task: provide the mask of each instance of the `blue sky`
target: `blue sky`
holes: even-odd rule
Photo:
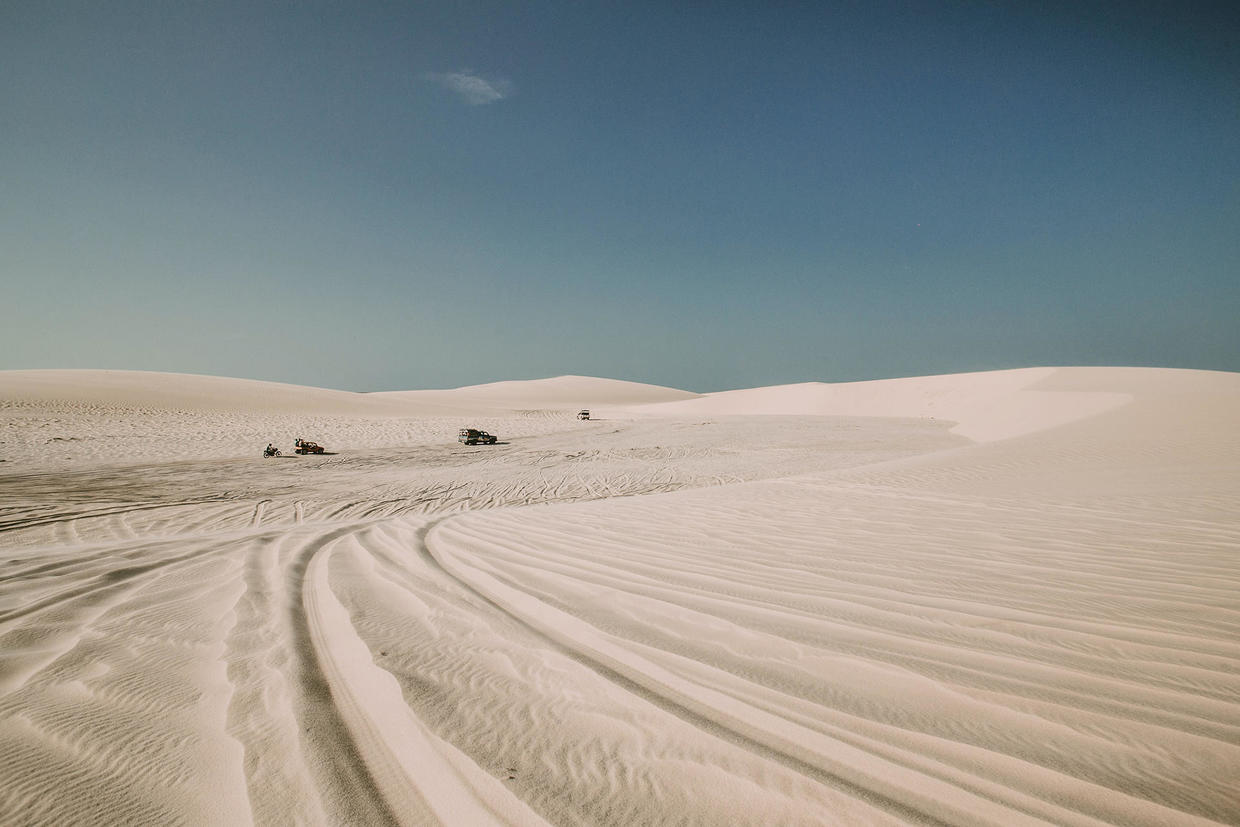
[[[703,391],[813,380],[836,381],[1039,365],[1112,364],[1240,370],[1240,13],[1223,4],[780,3],[6,3],[0,4],[0,264],[6,314],[0,329],[0,369],[78,367],[210,373],[358,390],[440,387],[572,373],[645,381]]]

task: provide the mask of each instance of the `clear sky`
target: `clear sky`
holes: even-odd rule
[[[69,367],[158,370],[256,378],[355,390],[431,388],[571,373],[635,380],[704,391],[802,381],[837,381],[1040,365],[1144,365],[1240,370],[1240,4],[1162,3],[610,2],[82,2],[0,0],[0,369]]]

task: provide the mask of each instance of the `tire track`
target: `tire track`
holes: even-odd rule
[[[65,512],[31,518],[0,521],[0,533],[20,530],[59,523],[67,520],[71,521],[128,514],[146,511],[193,505],[198,505],[221,502],[221,497],[212,497],[203,499],[154,504],[137,505],[83,512]]]
[[[226,721],[227,732],[243,745],[246,786],[252,814],[257,823],[274,823],[285,817],[298,824],[319,824],[328,822],[302,748],[299,725],[293,710],[289,647],[282,645],[291,636],[287,626],[290,597],[283,588],[279,562],[292,534],[279,534],[260,538],[246,556],[242,576],[245,589],[234,609],[237,619],[227,639],[224,657],[233,689]]]
[[[322,641],[316,642],[320,621],[315,613],[318,603],[306,597],[310,587],[307,573],[315,557],[340,540],[364,529],[366,524],[352,523],[320,533],[296,551],[285,571],[284,588],[297,598],[288,608],[288,621],[292,637],[290,670],[294,685],[294,715],[303,727],[302,740],[303,750],[310,754],[309,764],[316,779],[320,797],[333,822],[374,825],[397,825],[401,822],[372,776],[333,694],[330,676],[332,666],[323,662]]]
[[[127,601],[178,623],[189,597],[165,597],[178,568],[210,554],[232,557],[236,619],[219,652],[236,698],[221,726],[244,748],[252,814],[258,819],[367,824],[424,823],[541,822],[504,783],[446,740],[438,739],[404,699],[394,677],[379,667],[332,585],[332,577],[352,554],[370,554],[368,530],[416,513],[447,516],[464,511],[635,495],[722,482],[707,452],[703,468],[672,468],[668,463],[691,453],[688,449],[648,451],[640,447],[569,455],[557,448],[543,452],[555,460],[546,473],[531,474],[527,451],[509,450],[463,454],[440,450],[443,461],[368,487],[362,483],[371,469],[345,463],[262,467],[261,475],[238,484],[235,470],[203,465],[169,466],[150,477],[125,469],[99,478],[88,495],[113,502],[77,510],[67,502],[32,514],[33,506],[0,512],[0,539],[18,550],[10,562],[18,563],[44,531],[18,537],[18,531],[56,525],[55,546],[38,546],[44,561],[8,579],[13,582],[46,575],[52,578],[26,593],[39,598],[0,615],[0,622],[24,628],[23,619],[54,613],[76,635],[89,621],[71,619]],[[689,722],[837,788],[848,786],[723,727],[610,667],[598,653],[556,641],[525,616],[448,570],[427,548],[425,530],[418,535],[417,551],[431,575],[468,602],[458,610],[479,617],[482,624],[514,620],[556,651]],[[253,774],[253,760],[265,748],[267,769],[297,751],[304,765],[305,785],[318,804],[281,809],[282,791],[259,801],[258,786],[282,777],[279,771]],[[58,497],[56,486],[83,487],[76,479],[49,475],[45,498]],[[122,538],[108,546],[109,559],[97,560],[91,552],[102,536]],[[894,801],[883,806],[916,822],[930,820]],[[109,642],[124,645],[126,631],[114,624]],[[278,726],[283,745],[263,744]],[[756,463],[745,472],[765,476],[771,468]],[[179,491],[185,499],[163,503],[164,493]],[[476,668],[467,679],[485,681],[486,670]],[[470,816],[461,818],[460,802],[471,802]],[[148,588],[151,580],[171,571],[174,576]],[[873,801],[873,793],[848,789],[851,794]],[[163,535],[155,542],[139,540],[144,533]],[[64,551],[66,558],[46,563],[51,553]],[[392,462],[367,459],[371,466],[390,467]],[[223,493],[194,499],[202,491]],[[478,791],[492,781],[499,789]],[[386,558],[397,567],[400,554]]]
[[[331,591],[328,566],[332,556],[345,542],[357,543],[358,533],[336,537],[310,557],[302,586],[309,630],[326,683],[331,687],[336,710],[373,782],[394,819],[405,826],[429,823],[485,825],[490,824],[541,825],[546,824],[492,777],[483,772],[463,753],[434,736],[405,703],[398,681],[374,662],[370,651],[352,627],[348,612]]]
[[[254,507],[253,515],[251,521],[251,526],[256,527],[260,526],[262,522],[267,506],[273,502],[271,499],[262,499]]]
[[[617,647],[586,642],[562,631],[561,626],[582,625],[578,621],[477,570],[470,573],[450,559],[451,555],[432,550],[432,534],[461,515],[449,515],[413,529],[417,542],[416,554],[435,570],[506,617],[520,624],[558,651],[616,685],[696,727],[796,771],[813,780],[843,792],[914,824],[942,826],[972,824],[1046,824],[1043,820],[979,797],[970,809],[954,811],[929,793],[914,804],[880,791],[891,786],[882,774],[865,776],[836,759],[824,760],[824,755],[812,753],[800,746],[797,738],[772,737],[772,733],[741,724],[738,719],[721,713],[721,708],[733,704],[733,700],[699,685],[686,691],[660,667],[617,652]],[[851,747],[862,764],[874,765],[874,757]],[[819,741],[822,735],[806,729],[796,735]],[[907,774],[907,769],[893,764],[880,771]],[[960,789],[950,785],[947,801],[960,798]],[[1101,825],[1087,818],[1060,822],[1087,825]],[[782,719],[770,722],[784,728],[796,725]],[[719,706],[701,702],[702,696],[714,698]],[[835,741],[831,749],[851,749],[846,745]],[[762,717],[775,717],[757,709]]]
[[[0,613],[0,626],[10,622],[45,610],[63,603],[91,596],[101,599],[106,593],[137,587],[129,581],[220,551],[216,547],[210,546],[166,559],[108,570],[93,577],[92,582],[72,587],[16,609]]]

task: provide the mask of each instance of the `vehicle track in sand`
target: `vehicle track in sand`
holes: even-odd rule
[[[509,821],[517,823],[569,822],[582,794],[600,796],[595,818],[619,823],[642,812],[623,800],[626,783],[663,795],[656,779],[609,778],[563,741],[567,764],[539,768],[511,743],[490,743],[486,726],[454,719],[453,693],[479,693],[492,705],[475,710],[477,723],[496,713],[530,729],[524,747],[536,753],[557,714],[547,694],[574,690],[584,653],[540,631],[442,568],[422,545],[424,522],[480,510],[653,493],[874,461],[961,443],[937,427],[897,421],[865,448],[831,436],[841,423],[825,419],[793,432],[782,446],[759,443],[747,453],[716,447],[764,431],[756,422],[615,426],[565,451],[552,437],[491,449],[427,448],[297,460],[281,467],[250,460],[0,477],[0,496],[12,495],[0,536],[0,723],[19,759],[0,774],[0,821],[35,812],[32,823],[64,823],[92,810],[111,816],[176,812],[192,822],[208,812],[247,812],[259,822],[402,823]],[[164,718],[177,737],[151,737],[140,757],[108,745],[104,736],[130,719],[129,709],[145,710],[144,732]],[[67,798],[51,779],[63,776],[63,749],[52,736],[83,720],[103,722],[99,735],[76,740],[81,762]],[[399,634],[413,604],[435,613],[420,642],[404,645]],[[209,765],[219,801],[204,794],[193,774],[161,777],[154,768]],[[525,660],[503,654],[514,633],[541,655]],[[747,761],[728,747],[693,745],[719,762]],[[644,711],[640,732],[658,732],[663,713]],[[135,775],[131,790],[117,798],[112,779]],[[583,702],[582,716],[606,714],[606,704]],[[143,668],[142,653],[172,672]],[[424,775],[428,760],[445,768],[439,776]],[[622,680],[600,693],[633,691]],[[152,792],[157,779],[178,794]]]
[[[260,460],[0,477],[7,526],[0,535],[0,749],[16,758],[0,769],[0,820],[49,825],[83,820],[295,823],[641,823],[656,811],[683,823],[1063,823],[1203,824],[1234,812],[1213,791],[1235,752],[1234,565],[1224,552],[1240,538],[1217,491],[1171,504],[1140,495],[1028,500],[978,479],[1019,486],[1038,466],[991,449],[961,462],[874,464],[961,442],[916,422],[843,422],[798,423],[787,440],[766,440],[766,421],[641,423],[486,448],[439,446],[265,463]],[[685,490],[766,479],[762,485],[700,493]],[[679,491],[672,499],[630,496]]]
[[[792,744],[810,767],[836,768],[868,792],[890,791],[897,801],[952,822],[1017,823],[1027,816],[1057,823],[1191,824],[1233,823],[1238,813],[1227,794],[1231,769],[1240,766],[1235,595],[1240,527],[1215,492],[1157,497],[1097,494],[1087,507],[1042,493],[1038,500],[976,490],[954,493],[918,483],[949,468],[962,478],[990,473],[961,453],[921,466],[919,461],[772,481],[730,490],[686,492],[675,497],[589,503],[557,509],[469,514],[439,522],[428,543],[438,558],[505,607],[654,695],[766,746]],[[938,779],[956,792],[916,802],[932,786],[918,774]],[[886,681],[908,684],[884,699]],[[800,725],[816,731],[788,739]],[[798,663],[823,664],[812,673]]]

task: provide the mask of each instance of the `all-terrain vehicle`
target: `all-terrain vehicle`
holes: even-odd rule
[[[299,438],[295,440],[295,454],[323,454],[325,449],[320,445],[314,442],[305,440]]]
[[[577,413],[576,418],[579,420],[590,420],[590,411],[586,409],[582,409]]]
[[[484,444],[495,444],[497,441],[497,437],[482,430],[470,428],[461,428],[458,433],[458,441],[467,445]]]

